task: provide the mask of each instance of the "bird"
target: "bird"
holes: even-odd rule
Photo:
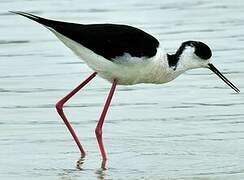
[[[102,132],[104,121],[117,85],[133,85],[141,83],[162,84],[169,82],[175,79],[180,75],[189,70],[199,68],[208,68],[219,77],[230,87],[239,94],[240,90],[223,75],[210,61],[212,56],[212,52],[209,46],[201,41],[191,40],[183,42],[174,53],[165,53],[159,41],[152,35],[138,28],[129,25],[105,23],[103,24],[80,24],[49,19],[28,13],[19,11],[9,11],[12,13],[20,15],[30,19],[42,25],[48,29],[90,67],[94,72],[90,75],[69,93],[56,103],[56,110],[64,122],[77,145],[81,155],[82,160],[86,154],[75,132],[63,110],[64,104],[82,88],[90,82],[97,75],[106,80],[112,84],[96,127],[95,133],[102,159],[101,168],[106,170],[106,165],[107,157],[103,143]]]

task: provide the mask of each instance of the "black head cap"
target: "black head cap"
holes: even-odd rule
[[[210,58],[211,58],[212,54],[211,50],[207,45],[202,42],[198,41],[188,41],[184,42],[186,46],[187,46],[187,45],[195,48],[195,49],[194,53],[199,57],[202,59],[206,60]]]

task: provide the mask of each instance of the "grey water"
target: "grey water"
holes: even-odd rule
[[[182,0],[156,0],[152,1],[126,0],[121,1],[107,0],[102,1],[96,0],[20,0],[0,0],[0,179],[57,179],[61,180],[94,179],[202,179],[240,179],[244,179],[244,20],[244,0],[198,0],[194,1]],[[166,52],[174,52],[184,40],[199,40],[204,42],[212,48],[213,52],[212,62],[235,84],[240,88],[241,93],[237,94],[227,86],[215,75],[206,69],[198,69],[187,72],[170,83],[159,85],[142,84],[131,86],[118,86],[104,125],[103,135],[105,145],[108,155],[107,170],[103,172],[100,168],[101,159],[94,132],[95,127],[111,84],[100,78],[96,78],[66,104],[65,111],[73,125],[87,153],[82,169],[77,169],[75,165],[79,157],[79,151],[55,109],[55,103],[92,72],[89,68],[68,49],[49,31],[36,23],[22,17],[8,13],[9,10],[20,10],[59,20],[81,23],[116,23],[134,25],[152,34],[159,39]]]

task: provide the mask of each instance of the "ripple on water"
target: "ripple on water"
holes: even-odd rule
[[[0,45],[14,44],[21,44],[30,43],[30,41],[28,40],[10,40],[12,41],[4,40],[0,40]]]

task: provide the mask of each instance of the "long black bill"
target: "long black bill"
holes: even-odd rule
[[[234,90],[238,93],[241,91],[232,83],[217,69],[214,65],[209,63],[208,66],[209,64],[209,69],[212,71],[218,76],[228,85]]]

